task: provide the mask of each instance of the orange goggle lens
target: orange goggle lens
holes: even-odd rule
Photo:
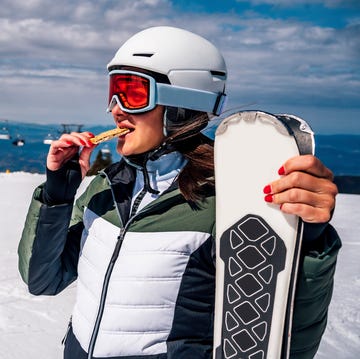
[[[131,110],[143,109],[149,106],[150,83],[149,79],[136,75],[132,74],[114,74],[110,76],[109,93],[109,104],[112,99],[114,95],[116,95],[124,108]]]

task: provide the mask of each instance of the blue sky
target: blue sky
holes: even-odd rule
[[[329,26],[337,28],[343,27],[347,25],[347,19],[353,17],[355,10],[360,8],[356,0],[352,1],[295,1],[288,0],[284,1],[240,1],[228,0],[216,1],[200,0],[193,2],[184,0],[174,1],[174,5],[181,11],[194,11],[206,13],[215,13],[234,12],[240,15],[256,12],[262,16],[275,19],[301,21],[305,21],[320,26]]]
[[[199,1],[141,0],[65,0],[58,2],[47,0],[1,0],[0,19],[0,119],[41,123],[55,123],[112,124],[111,116],[106,114],[107,82],[106,65],[120,45],[134,33],[149,26],[170,25],[182,27],[206,37],[220,49],[226,60],[229,73],[228,82],[228,108],[240,107],[278,113],[292,113],[304,118],[311,124],[316,133],[360,133],[360,1],[356,0],[259,0],[245,1],[239,0]]]

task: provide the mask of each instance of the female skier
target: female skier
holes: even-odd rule
[[[51,144],[47,159],[47,181],[35,190],[19,247],[19,269],[30,292],[36,295],[55,295],[77,279],[77,296],[65,342],[64,355],[65,359],[99,358],[146,359],[210,359],[212,354],[215,282],[214,240],[215,232],[214,154],[213,141],[200,132],[210,120],[208,114],[220,114],[227,73],[223,57],[213,45],[203,38],[187,31],[171,27],[153,27],[137,33],[121,46],[108,66],[110,80],[108,109],[118,127],[131,131],[118,139],[117,150],[122,156],[121,161],[111,165],[96,176],[74,205],[75,192],[89,168],[90,155],[95,146],[89,141],[93,135],[88,132],[65,134]],[[271,183],[264,183],[267,200],[279,205],[279,210],[299,216],[306,222],[295,302],[291,347],[291,358],[314,357],[326,325],[328,307],[331,297],[337,252],[341,244],[336,232],[328,223],[335,205],[336,187],[332,182],[332,173],[316,157],[308,155],[292,158],[279,166],[281,175]]]

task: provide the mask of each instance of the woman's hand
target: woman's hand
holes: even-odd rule
[[[312,155],[303,155],[294,157],[285,162],[278,172],[282,177],[264,187],[265,200],[280,205],[280,209],[285,213],[297,215],[302,218],[304,222],[315,223],[321,223],[328,222],[331,218],[332,211],[335,206],[335,198],[338,192],[336,185],[333,182],[333,174],[319,159]]]
[[[89,141],[90,137],[91,138],[95,136],[89,132],[83,132],[81,133],[73,132],[69,134],[63,134],[59,139],[52,142],[47,156],[47,168],[52,171],[55,171],[59,169],[67,162],[75,156],[79,152],[80,146],[82,149],[79,155],[79,163],[81,170],[82,178],[84,178],[90,167],[90,157],[92,152],[96,146]]]

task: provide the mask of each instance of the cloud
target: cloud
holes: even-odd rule
[[[359,101],[359,71],[358,54],[360,33],[358,26],[350,26],[344,29],[324,28],[298,22],[259,18],[240,20],[237,25],[240,30],[236,31],[229,30],[222,47],[227,56],[230,75],[229,84],[234,94],[234,102],[242,103],[255,102],[262,106],[272,104],[312,105],[331,106],[338,103],[348,106],[356,106]]]
[[[93,0],[66,0],[58,3],[46,0],[12,1],[4,0],[0,16],[0,117],[54,122],[84,118],[90,121],[101,121],[105,115],[107,88],[106,65],[120,45],[133,34],[146,27],[158,25],[172,25],[186,28],[202,35],[214,43],[222,52],[227,61],[229,72],[228,90],[230,106],[256,102],[260,109],[293,107],[296,112],[306,107],[339,107],[359,108],[360,66],[358,59],[360,54],[360,23],[354,16],[348,19],[345,27],[326,27],[294,19],[270,18],[265,14],[253,11],[239,14],[233,11],[218,13],[181,12],[166,0],[130,0],[101,2]],[[328,0],[325,4],[335,6],[337,2]],[[256,4],[271,2],[253,0]],[[275,3],[286,5],[288,1],[280,1]]]

